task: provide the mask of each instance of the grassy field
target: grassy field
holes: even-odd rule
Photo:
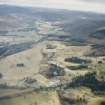
[[[93,94],[91,90],[91,89],[84,87],[79,87],[77,88],[72,88],[67,90],[66,89],[62,95],[61,93],[61,97],[65,97],[64,100],[65,102],[65,99],[70,100],[67,102],[74,102],[75,104],[76,105],[101,105],[101,102],[104,102],[105,98],[104,94],[103,96]],[[82,101],[85,100],[87,101]]]
[[[79,76],[85,75],[86,73],[96,71],[97,73],[97,79],[101,81],[102,81],[103,78],[104,80],[104,76],[105,70],[104,72],[105,66],[105,61],[103,60],[104,58],[104,56],[100,57],[87,57],[84,55],[89,49],[90,51],[90,46],[67,46],[65,45],[61,42],[52,41],[54,42],[51,43],[51,42],[46,43],[52,45],[52,44],[53,43],[53,46],[56,46],[56,48],[52,49],[46,49],[45,52],[46,54],[53,53],[54,53],[54,55],[50,61],[51,62],[52,62],[64,68],[67,68],[69,66],[76,66],[80,65],[79,63],[67,62],[65,62],[65,58],[76,57],[78,57],[82,59],[90,60],[91,62],[92,63],[88,63],[89,68],[86,68],[74,70],[70,69],[70,72],[67,72],[64,76],[58,78],[62,79],[60,80],[65,80],[69,78],[70,79],[75,78]],[[70,86],[70,91],[64,90],[65,94],[65,96],[70,102],[70,100],[74,100],[75,103],[78,99],[78,97],[83,98],[84,96],[86,97],[87,105],[101,105],[101,102],[105,100],[105,96],[104,95],[102,96],[94,94],[91,90],[92,89],[83,88],[79,87],[75,89],[71,89],[71,88]],[[102,61],[102,64],[97,63],[100,61]],[[86,105],[83,103],[81,104],[79,105]],[[70,105],[68,104],[63,104],[66,105]],[[69,71],[69,69],[67,70]],[[76,105],[78,105],[77,103]]]

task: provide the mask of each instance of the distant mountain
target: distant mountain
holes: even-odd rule
[[[33,23],[40,21],[44,24],[43,21],[49,23],[51,23],[51,25],[56,27],[56,30],[62,30],[57,33],[56,32],[48,36],[52,36],[48,39],[53,40],[57,40],[66,42],[75,45],[76,42],[76,45],[84,44],[94,45],[98,46],[98,45],[105,45],[105,40],[104,42],[105,34],[105,29],[101,27],[105,27],[105,14],[101,14],[89,12],[73,11],[56,9],[40,8],[27,7],[23,7],[7,5],[0,5],[0,36],[4,36],[6,39],[8,35],[16,36],[16,34],[21,36],[21,33],[17,34],[18,31],[24,32],[24,31],[28,32],[29,31],[36,31],[35,27],[40,27]],[[91,51],[86,55],[104,55],[105,49],[104,49],[105,47],[102,47],[100,46],[100,48],[92,48]],[[5,45],[4,41],[3,44],[0,45],[3,46]],[[24,35],[26,35],[27,34],[25,32]],[[63,35],[62,37],[62,33],[63,31]],[[18,38],[17,36],[16,40]],[[28,34],[27,35],[31,35],[29,34]],[[5,36],[6,34],[6,38]],[[1,42],[2,44],[2,41]]]
[[[90,43],[91,42],[90,40],[91,38],[102,37],[104,36],[104,30],[98,30],[98,31],[96,30],[102,28],[100,27],[105,27],[105,15],[103,14],[94,13],[90,12],[73,11],[63,10],[55,9],[41,8],[23,7],[7,5],[0,5],[0,35],[4,35],[10,31],[17,31],[23,29],[34,28],[29,26],[36,21],[40,20],[52,23],[52,25],[60,27],[62,30],[62,31],[66,32],[69,36],[68,35],[68,40],[70,37],[70,41],[71,39],[74,41],[81,41],[82,39],[82,42],[86,41],[88,38]]]
[[[101,39],[105,39],[105,27],[98,29],[93,33],[90,35],[94,38]]]
[[[5,32],[5,31],[14,29],[26,27],[30,23],[36,20],[41,19],[46,21],[55,22],[59,22],[55,24],[63,28],[64,31],[68,32],[72,35],[78,36],[84,36],[88,34],[93,33],[97,28],[104,27],[105,25],[105,15],[101,14],[92,13],[86,12],[74,11],[62,10],[54,9],[40,8],[22,7],[6,5],[0,5],[0,31]]]

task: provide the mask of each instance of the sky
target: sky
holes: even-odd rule
[[[105,14],[105,0],[0,0],[0,4],[9,4],[13,5],[26,6],[42,7],[54,8],[63,9],[73,10],[86,11],[94,12],[103,13]]]

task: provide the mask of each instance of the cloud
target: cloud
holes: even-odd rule
[[[105,13],[105,0],[0,0],[0,3],[5,4],[19,5],[26,6],[36,6],[43,7],[54,8],[67,9],[72,10],[87,11],[102,13]]]

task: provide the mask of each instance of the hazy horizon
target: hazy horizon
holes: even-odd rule
[[[40,7],[52,8],[63,9],[72,10],[85,11],[94,12],[101,13],[105,13],[105,0],[87,0],[89,1],[85,0],[68,0],[70,1],[66,0],[0,0],[0,4],[16,5],[21,6],[25,6]]]

